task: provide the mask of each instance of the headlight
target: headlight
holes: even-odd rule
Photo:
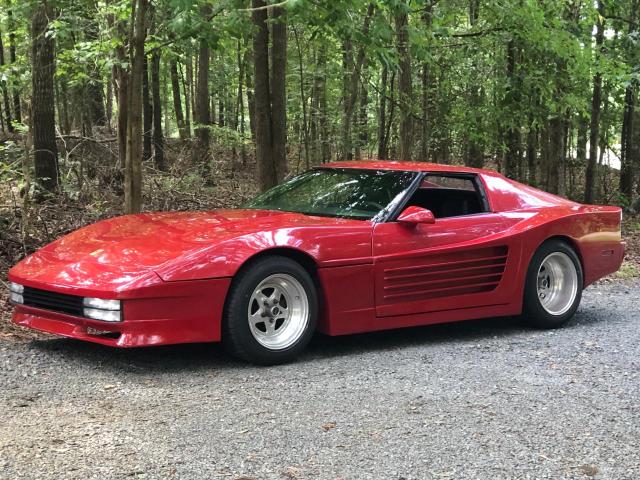
[[[17,304],[24,304],[23,294],[24,290],[24,286],[20,284],[14,282],[10,282],[9,286],[10,288],[10,301]]]
[[[109,300],[97,298],[85,297],[83,301],[84,306],[96,309],[107,310],[120,310],[120,300]]]
[[[118,322],[122,320],[121,315],[121,304],[120,300],[109,300],[97,298],[85,297],[83,301],[84,308],[83,313],[85,317],[97,320],[112,322]]]

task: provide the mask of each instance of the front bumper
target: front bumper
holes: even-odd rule
[[[186,343],[219,341],[221,337],[221,321],[225,298],[230,284],[229,278],[183,282],[167,282],[146,290],[139,298],[127,294],[123,300],[123,322],[105,322],[22,305],[15,305],[12,321],[17,325],[52,334],[118,347],[132,347]]]

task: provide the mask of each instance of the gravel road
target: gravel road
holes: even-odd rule
[[[119,479],[123,478],[230,479],[586,479],[638,479],[640,474],[640,282],[614,283],[588,288],[575,321],[560,331],[527,330],[505,318],[338,338],[317,337],[298,363],[272,368],[249,367],[225,356],[217,346],[197,345],[135,350],[116,350],[64,339],[21,341],[5,339],[0,344],[0,479]]]

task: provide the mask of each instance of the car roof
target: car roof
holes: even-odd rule
[[[507,178],[501,174],[494,171],[457,165],[439,164],[423,162],[395,161],[367,160],[357,160],[355,161],[340,161],[321,165],[320,168],[347,168],[371,170],[404,171],[446,173],[473,174],[481,175],[484,179],[486,191],[493,211],[512,211],[530,208],[551,207],[556,206],[575,207],[579,204],[569,200],[517,182]]]
[[[321,165],[321,168],[351,168],[360,169],[383,170],[412,171],[446,172],[459,173],[492,174],[496,173],[491,171],[480,169],[457,165],[452,165],[423,162],[375,160],[357,160],[355,161],[343,161],[333,162]]]

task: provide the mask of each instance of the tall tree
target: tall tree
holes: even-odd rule
[[[357,50],[355,61],[353,57],[353,44],[351,38],[347,38],[343,45],[343,97],[344,113],[342,127],[342,147],[341,158],[346,159],[353,159],[353,142],[352,136],[354,111],[357,104],[359,88],[361,81],[361,74],[366,58],[365,44],[362,42]],[[363,22],[361,33],[361,38],[366,38],[369,36],[371,21],[375,11],[375,5],[373,2],[368,5]]]
[[[636,131],[640,131],[638,113],[636,108],[638,87],[638,78],[631,78],[626,86],[624,104],[621,138],[621,165],[619,182],[620,192],[630,205],[633,200],[634,168],[640,166],[640,145],[637,144]],[[638,68],[640,61],[636,40],[637,36],[640,31],[638,27],[638,12],[640,0],[633,0],[630,4],[630,10],[627,40],[627,61],[632,68]]]
[[[589,158],[586,171],[585,184],[584,202],[589,204],[595,202],[596,183],[597,179],[598,147],[600,131],[601,102],[602,88],[602,73],[600,64],[604,39],[605,23],[602,0],[598,0],[597,6],[598,12],[596,23],[595,49],[596,63],[596,70],[593,80],[593,88],[591,114],[589,145]]]
[[[100,77],[100,73],[97,69],[92,68],[90,74],[91,75],[86,84],[85,89],[86,94],[85,99],[88,114],[87,118],[91,126],[92,125],[106,126],[107,117],[105,108],[104,87],[103,81]],[[90,18],[84,31],[87,41],[94,42],[98,40],[99,34],[99,25],[95,18]]]
[[[166,169],[164,152],[164,140],[162,122],[162,112],[163,110],[160,91],[161,90],[160,67],[160,54],[158,49],[154,49],[151,58],[151,84],[153,107],[153,136],[154,164],[156,169],[163,171]]]
[[[405,160],[410,160],[412,156],[413,144],[412,81],[408,13],[408,5],[401,4],[396,8],[395,19],[397,41],[396,46],[399,58],[398,89],[398,97],[400,104],[399,141],[399,158]]]
[[[13,18],[13,14],[12,10],[8,10],[7,12],[9,31],[9,57],[10,63],[13,67],[16,62],[16,45],[15,24]],[[13,88],[13,106],[14,120],[19,123],[22,123],[21,105],[20,92],[18,87],[14,83]]]
[[[263,191],[279,183],[284,177],[287,170],[286,147],[286,18],[284,10],[280,7],[271,7],[272,39],[272,48],[269,52],[269,42],[268,13],[264,0],[252,0],[252,21],[256,30],[253,39],[253,49],[256,121],[256,156],[259,187]]]
[[[483,103],[483,83],[477,80],[480,75],[480,65],[479,52],[474,48],[472,56],[472,65],[471,69],[472,77],[468,86],[470,114],[473,124],[471,125],[465,161],[467,165],[478,168],[482,168],[484,164],[484,152],[482,143],[480,139],[482,128],[482,120],[481,107]],[[480,0],[469,0],[469,23],[472,28],[476,27],[479,19],[480,9]]]
[[[428,61],[423,61],[421,68],[421,104],[422,116],[421,120],[420,161],[429,161],[430,133],[430,118],[431,114],[430,107],[431,103],[429,97],[431,93],[430,88],[431,77],[430,72],[430,66]],[[429,34],[432,28],[433,18],[433,8],[434,4],[430,1],[425,6],[422,15],[422,20],[425,31]]]
[[[35,178],[43,189],[51,192],[56,190],[59,182],[58,155],[55,134],[55,115],[54,82],[55,63],[54,52],[54,37],[49,34],[49,23],[52,16],[52,9],[47,0],[40,0],[34,7],[32,19],[32,87],[33,91],[32,114]]]
[[[210,146],[211,138],[210,134],[211,114],[209,96],[209,78],[210,48],[206,39],[202,38],[199,43],[198,58],[197,81],[196,85],[194,119],[196,125],[195,132],[197,140],[197,145],[196,154],[202,168],[203,175],[207,181],[210,181],[211,170],[210,161]],[[201,14],[207,20],[211,14],[211,7],[207,5],[201,9]]]
[[[152,157],[152,139],[153,117],[153,106],[151,101],[151,97],[149,85],[149,76],[148,59],[145,54],[143,62],[142,91],[143,119],[143,153],[142,155],[143,161],[149,161]]]
[[[505,134],[506,145],[505,166],[504,172],[509,178],[518,179],[519,170],[521,159],[521,136],[520,129],[514,118],[509,119],[507,128]],[[518,75],[517,56],[518,48],[516,43],[516,39],[511,39],[507,45],[507,93],[505,98],[507,110],[511,109],[520,102],[520,84]]]
[[[0,78],[0,90],[2,94],[2,100],[4,104],[5,112],[5,116],[2,123],[7,125],[5,126],[9,132],[13,131],[11,116],[11,110],[7,82],[5,78]],[[0,30],[0,68],[3,68],[5,65],[4,48],[2,38],[2,33]],[[1,111],[0,113],[0,117],[2,117]]]
[[[131,71],[128,92],[127,144],[126,149],[125,176],[125,213],[140,213],[142,206],[142,136],[143,132],[142,125],[142,96],[145,55],[144,46],[146,35],[146,18],[148,6],[148,0],[131,0],[131,17],[132,33],[130,38],[129,57]]]
[[[183,113],[181,96],[180,91],[180,83],[176,59],[170,59],[169,64],[172,92],[174,111],[178,128],[179,136],[182,140],[188,138],[188,134]]]
[[[377,155],[378,159],[387,159],[386,131],[386,118],[387,108],[386,104],[387,98],[388,68],[386,64],[382,66],[380,84],[379,107],[378,112],[378,144]]]
[[[273,159],[276,173],[276,179],[278,183],[284,179],[288,171],[287,152],[287,113],[286,108],[287,100],[286,96],[287,36],[287,23],[286,12],[283,7],[273,7],[272,12],[272,26],[271,69],[270,88],[271,86],[272,136]]]

